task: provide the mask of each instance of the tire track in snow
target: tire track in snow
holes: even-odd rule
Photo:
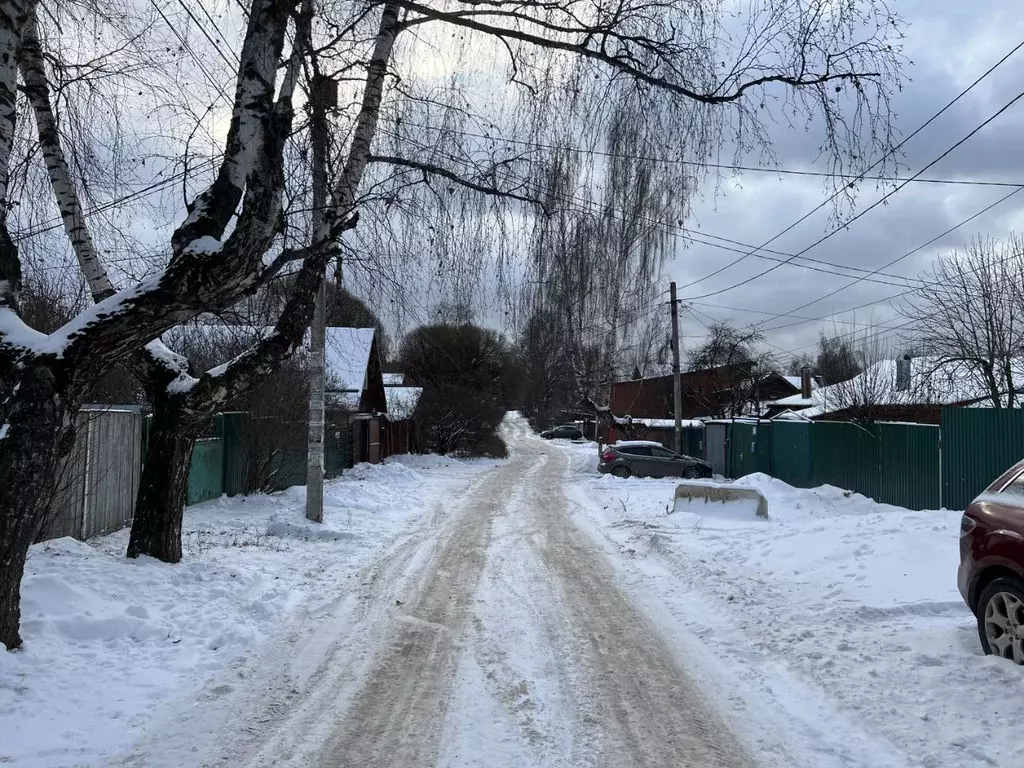
[[[337,731],[318,762],[325,768],[383,768],[393,766],[427,766],[435,764],[441,749],[440,737],[458,659],[457,639],[469,615],[486,556],[490,527],[496,511],[510,497],[528,465],[525,457],[515,457],[507,464],[489,472],[460,506],[449,532],[427,567],[414,598],[406,604],[382,646],[372,670],[350,707],[341,716]]]

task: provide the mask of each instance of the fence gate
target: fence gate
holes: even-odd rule
[[[812,486],[811,437],[812,424],[808,422],[774,421],[772,426],[770,451],[771,455],[771,474],[794,487],[807,488]]]
[[[726,475],[728,470],[726,449],[729,424],[719,423],[707,423],[705,427],[705,460],[710,463],[716,475]]]

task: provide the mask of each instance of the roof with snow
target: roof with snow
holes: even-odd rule
[[[674,429],[675,423],[674,419],[635,418],[630,420],[632,425],[642,425],[652,429]],[[699,427],[703,427],[703,421],[695,419],[681,419],[681,428]]]
[[[780,376],[783,379],[796,389],[798,390],[802,390],[802,380],[801,376],[788,376]],[[810,382],[812,391],[819,386],[816,377],[811,376]]]
[[[423,387],[385,386],[388,419],[392,421],[411,419],[421,396],[423,391]]]
[[[404,373],[382,373],[383,382],[386,387],[399,387],[403,386],[405,377]]]
[[[897,373],[898,361],[890,359],[877,362],[849,381],[813,390],[811,398],[803,398],[800,394],[774,401],[773,405],[798,411],[801,418],[811,418],[866,405],[964,405],[976,403],[984,406],[989,393],[980,373],[973,365],[959,361],[942,362],[938,357],[917,357],[910,360],[910,379],[903,388],[897,387]],[[1015,380],[1024,384],[1024,358],[1017,358],[1012,363],[1011,371]]]
[[[367,381],[367,375],[374,343],[375,329],[369,328],[327,327],[326,331],[325,360],[326,392],[331,403],[350,409],[358,409]]]

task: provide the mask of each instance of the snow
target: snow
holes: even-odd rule
[[[1019,759],[1019,723],[1024,721],[1024,668],[981,654],[975,620],[956,589],[960,510],[913,512],[830,487],[802,490],[758,473],[737,482],[759,490],[769,499],[771,520],[719,506],[687,505],[672,513],[675,480],[599,477],[592,446],[563,446],[572,456],[569,495],[576,504],[575,520],[606,550],[625,586],[675,644],[684,664],[702,671],[724,710],[765,766],[915,766],[961,768],[1015,764]]]
[[[48,337],[29,326],[9,307],[0,307],[0,340],[13,346],[34,351],[43,347]]]
[[[942,362],[940,358],[923,356],[911,358],[911,377],[906,390],[898,389],[896,383],[898,361],[889,359],[876,362],[856,377],[848,382],[815,389],[810,400],[797,395],[774,401],[777,406],[804,408],[801,414],[809,418],[841,410],[867,396],[876,404],[893,405],[920,404],[950,405],[979,401],[989,396],[988,389],[979,372],[962,362]],[[1013,379],[1024,378],[1024,358],[1016,358],[1011,362]]]
[[[442,457],[406,457],[379,466],[361,465],[325,487],[325,524],[309,523],[304,516],[304,487],[292,488],[279,494],[224,498],[185,509],[183,563],[171,566],[148,558],[124,559],[127,530],[84,543],[67,537],[31,547],[22,586],[23,649],[0,654],[0,764],[25,767],[106,766],[141,734],[161,707],[192,698],[214,674],[236,666],[317,606],[341,599],[359,588],[351,576],[387,549],[400,535],[496,462],[455,460]]]
[[[205,235],[194,240],[187,244],[183,250],[183,253],[190,254],[210,254],[220,252],[223,247],[223,243],[218,239],[208,235]]]
[[[386,386],[385,390],[388,418],[393,421],[411,419],[423,392],[423,387]]]
[[[633,418],[631,418],[631,423],[634,425],[640,424],[649,428],[662,429],[674,429],[675,425],[674,419]],[[681,428],[698,427],[703,427],[703,422],[699,420],[694,420],[681,420]]]

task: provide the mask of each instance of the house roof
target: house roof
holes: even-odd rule
[[[382,373],[383,382],[386,387],[395,386],[404,386],[405,373]]]
[[[816,389],[810,399],[797,395],[775,401],[772,405],[798,410],[802,418],[813,418],[866,404],[891,406],[924,405],[960,405],[974,403],[988,397],[988,390],[980,375],[972,366],[959,361],[941,362],[940,358],[924,356],[911,359],[911,372],[909,385],[903,389],[897,388],[897,373],[898,361],[889,359],[876,362],[850,381]],[[1012,375],[1024,384],[1024,358],[1016,358],[1012,364]]]
[[[375,336],[375,329],[367,328],[327,327],[326,331],[325,346],[325,364],[326,390],[330,397],[330,402],[349,408],[357,408],[361,400],[363,390],[366,385],[367,372]]]
[[[801,376],[788,376],[780,376],[796,389],[800,392],[802,389],[802,380]],[[810,381],[812,391],[818,388],[819,385],[816,376],[811,376]]]
[[[385,386],[388,418],[393,421],[406,420],[412,417],[423,391],[423,387]]]

